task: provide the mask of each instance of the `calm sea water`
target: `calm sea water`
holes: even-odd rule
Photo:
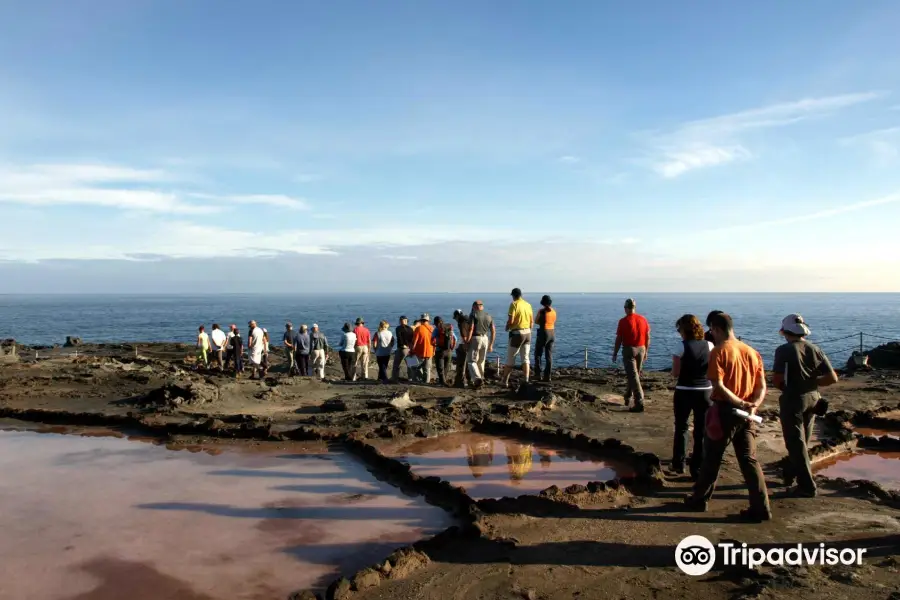
[[[244,330],[249,319],[256,319],[277,341],[287,319],[296,325],[318,323],[333,344],[339,339],[341,325],[362,316],[372,330],[382,318],[394,326],[402,313],[413,319],[423,312],[448,319],[456,308],[468,311],[475,297],[469,294],[429,294],[385,295],[318,295],[96,296],[92,295],[0,296],[0,338],[13,337],[25,344],[42,345],[63,344],[66,335],[76,335],[89,342],[164,341],[194,342],[198,325],[235,323]],[[680,343],[673,324],[684,312],[698,315],[702,321],[711,309],[725,310],[734,317],[737,334],[757,348],[768,362],[781,340],[778,334],[781,318],[794,311],[803,315],[813,331],[811,340],[820,342],[836,363],[842,363],[860,343],[859,333],[864,331],[863,345],[873,347],[889,339],[900,340],[900,294],[637,294],[638,311],[649,319],[653,332],[649,368],[668,367],[672,350]],[[584,348],[589,348],[589,366],[609,366],[617,320],[623,315],[623,294],[553,294],[554,306],[559,312],[557,327],[557,366],[584,363]],[[504,294],[485,294],[480,297],[498,322],[499,338],[495,351],[505,351],[503,327],[510,298]],[[537,310],[541,293],[526,293],[526,297]]]

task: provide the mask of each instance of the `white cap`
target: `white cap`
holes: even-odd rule
[[[314,323],[313,325],[312,323],[312,328],[318,328],[318,324]]]
[[[798,314],[792,314],[785,317],[782,321],[781,331],[799,336],[806,336],[810,335],[810,330],[806,324],[802,316]]]

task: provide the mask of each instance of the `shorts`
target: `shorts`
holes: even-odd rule
[[[517,355],[521,355],[522,364],[529,364],[529,360],[531,341],[531,330],[514,330],[509,332],[509,341],[507,349],[507,355],[506,366],[515,366],[515,359]]]

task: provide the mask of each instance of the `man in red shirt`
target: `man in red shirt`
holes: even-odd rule
[[[364,320],[361,317],[356,320],[354,332],[356,336],[356,344],[355,348],[356,356],[356,371],[353,378],[356,381],[361,373],[363,380],[368,379],[368,373],[371,338],[370,332],[365,326]]]
[[[636,304],[634,300],[630,298],[625,301],[624,309],[626,316],[619,320],[612,359],[615,363],[621,347],[628,381],[624,404],[628,406],[633,396],[635,404],[629,411],[634,412],[644,412],[644,396],[640,380],[643,364],[649,352],[650,340],[650,328],[646,319],[635,312]]]

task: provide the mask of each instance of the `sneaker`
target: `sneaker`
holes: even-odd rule
[[[769,521],[772,515],[770,511],[762,512],[750,508],[741,510],[738,516],[741,521],[752,523],[761,523],[764,521]]]
[[[705,500],[699,499],[692,495],[685,495],[683,502],[686,510],[693,512],[707,512],[708,504]]]

